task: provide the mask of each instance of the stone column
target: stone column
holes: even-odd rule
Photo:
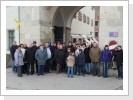
[[[68,44],[69,41],[71,41],[71,28],[66,27],[66,43]]]

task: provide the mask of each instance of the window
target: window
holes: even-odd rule
[[[87,15],[83,14],[83,22],[86,23],[86,16]]]
[[[73,38],[73,43],[76,43],[76,38]]]
[[[91,21],[91,26],[93,26],[93,18]]]
[[[79,10],[78,15],[78,20],[81,21],[82,21],[82,14]]]
[[[87,24],[90,24],[90,19],[87,15]]]
[[[9,49],[11,47],[15,37],[14,34],[14,30],[10,30],[8,31],[9,41]]]
[[[98,26],[98,21],[95,21],[95,26]]]
[[[95,32],[95,37],[98,37],[98,32]]]
[[[77,12],[74,16],[75,20],[77,17]]]

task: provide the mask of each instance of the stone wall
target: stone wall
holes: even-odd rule
[[[111,41],[115,40],[119,45],[123,45],[123,7],[119,6],[101,6],[100,9],[99,29],[99,45],[102,50],[103,48],[106,44],[108,45]],[[109,32],[118,32],[118,37],[109,37]]]

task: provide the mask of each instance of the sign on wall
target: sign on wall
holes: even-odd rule
[[[118,32],[109,32],[109,36],[112,37],[118,37]]]

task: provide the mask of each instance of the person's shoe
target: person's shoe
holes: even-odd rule
[[[123,78],[120,77],[117,79],[121,80]]]
[[[100,75],[97,76],[100,77]]]
[[[94,73],[93,76],[96,76]]]
[[[40,74],[43,75],[45,74]]]
[[[52,73],[50,71],[47,73]]]
[[[85,77],[84,73],[83,76],[84,77]]]
[[[73,78],[72,76],[71,78]]]
[[[40,74],[37,75],[40,76]]]

